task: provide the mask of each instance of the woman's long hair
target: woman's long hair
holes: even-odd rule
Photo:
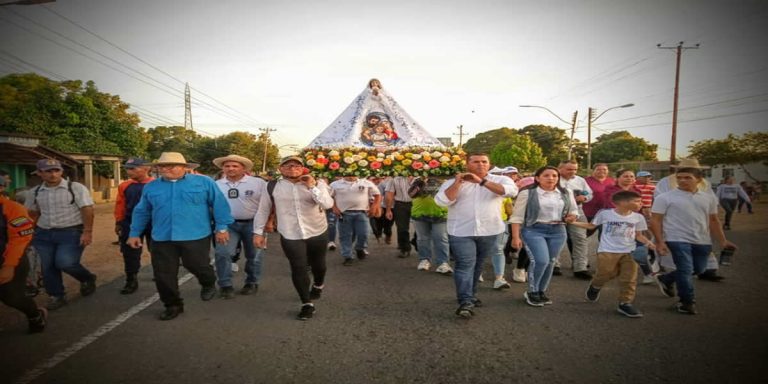
[[[558,168],[551,166],[543,166],[535,171],[534,176],[534,182],[520,190],[527,190],[534,189],[539,187],[539,183],[536,177],[539,177],[543,172],[547,170],[551,170],[555,171],[558,177],[558,180],[556,184],[556,189],[561,193],[566,194],[569,192],[565,188],[561,187],[559,182],[561,177]]]

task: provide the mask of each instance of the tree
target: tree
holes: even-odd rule
[[[279,161],[278,147],[269,141],[265,134],[261,134],[257,136],[246,132],[233,132],[226,135],[220,136],[213,138],[203,138],[198,141],[198,146],[193,150],[196,161],[201,163],[200,170],[205,173],[213,174],[219,171],[212,162],[214,158],[235,154],[246,157],[254,163],[254,172],[261,171],[264,160],[264,156],[265,140],[267,140],[266,146],[267,150],[267,169],[274,168]]]
[[[463,150],[468,153],[485,153],[489,154],[497,144],[504,142],[511,139],[516,134],[516,130],[504,127],[479,133],[473,138],[468,140],[463,146]]]
[[[497,144],[493,148],[490,152],[490,159],[493,165],[502,166],[513,165],[521,171],[532,171],[542,166],[546,165],[546,159],[543,155],[540,146],[532,140],[529,136],[525,135],[515,134],[511,138]]]
[[[598,136],[592,147],[592,163],[604,162],[605,163],[610,163],[626,161],[639,161],[656,160],[657,156],[656,151],[658,147],[656,144],[651,144],[642,138],[634,137],[627,131],[616,131]]]
[[[733,164],[738,165],[744,170],[746,175],[755,182],[761,182],[748,172],[745,165],[750,163],[761,162],[765,165],[768,165],[768,133],[762,132],[749,132],[740,137],[730,134],[724,139],[719,140],[711,139],[700,141],[693,144],[688,147],[691,156],[697,159],[704,164],[710,165]]]
[[[568,159],[568,147],[570,139],[565,130],[555,127],[537,124],[538,125],[529,125],[519,130],[518,133],[528,135],[541,149],[546,155],[548,165],[556,166],[562,161]]]

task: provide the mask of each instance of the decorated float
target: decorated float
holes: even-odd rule
[[[465,153],[459,149],[446,147],[417,123],[381,86],[380,80],[372,79],[367,86],[338,117],[309,144],[301,153],[307,168],[314,176],[332,178],[337,176],[352,175],[361,177],[378,176],[425,176],[429,175],[448,176],[461,172],[466,162]]]

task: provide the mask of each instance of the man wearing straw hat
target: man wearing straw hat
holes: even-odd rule
[[[216,270],[221,297],[227,299],[234,298],[234,290],[232,280],[232,257],[235,253],[238,244],[242,242],[246,261],[245,265],[246,279],[240,294],[246,295],[256,293],[261,275],[263,249],[254,247],[252,240],[253,234],[253,219],[258,209],[261,196],[267,183],[263,179],[245,174],[253,169],[253,164],[250,159],[237,155],[232,154],[227,156],[214,159],[213,163],[223,171],[223,177],[216,181],[217,186],[227,198],[226,200],[230,208],[234,221],[229,227],[229,240],[225,243],[217,244],[215,248],[215,260]]]
[[[184,267],[196,276],[202,287],[201,299],[205,301],[211,300],[215,295],[216,276],[209,260],[211,222],[215,230],[215,239],[218,244],[226,243],[229,238],[228,227],[233,221],[226,199],[214,182],[208,177],[187,173],[198,164],[188,163],[182,154],[175,152],[163,152],[158,160],[151,165],[156,166],[161,177],[145,186],[140,200],[133,212],[133,219],[127,244],[135,248],[141,247],[141,236],[148,224],[152,222],[152,264],[158,293],[166,308],[160,316],[160,320],[171,320],[184,311],[183,301],[179,294],[178,279],[179,259],[183,262]]]
[[[694,158],[682,158],[677,165],[670,165],[673,174],[663,178],[657,183],[656,188],[653,195],[655,199],[662,193],[677,189],[678,185],[676,180],[675,173],[682,168],[692,168],[700,170],[705,170],[711,168],[708,166],[703,166]],[[698,275],[699,279],[707,281],[718,282],[725,278],[717,274],[719,266],[716,258],[714,254],[710,254],[707,261],[706,270]],[[706,179],[701,178],[697,186],[699,191],[710,194],[715,197],[714,192]],[[661,258],[660,265],[665,268],[675,270],[675,265],[671,258]]]

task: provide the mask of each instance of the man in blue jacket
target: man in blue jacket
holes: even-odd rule
[[[224,195],[210,178],[189,173],[197,164],[187,163],[183,155],[175,152],[164,152],[153,166],[157,167],[161,178],[146,185],[142,192],[141,199],[134,210],[127,244],[135,248],[141,247],[141,236],[148,224],[152,222],[152,264],[158,292],[166,308],[160,316],[160,320],[171,320],[183,312],[183,299],[180,297],[177,278],[180,259],[183,264],[198,280],[202,287],[200,299],[207,301],[215,297],[215,273],[209,262],[211,227],[213,222],[216,243],[223,244],[229,240],[228,226],[234,221]]]

